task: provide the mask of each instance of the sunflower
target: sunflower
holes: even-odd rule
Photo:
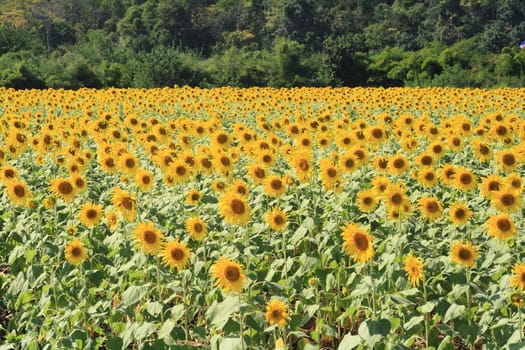
[[[498,175],[490,175],[484,178],[483,178],[479,186],[479,189],[482,196],[489,199],[497,192],[503,189],[505,182],[504,178]]]
[[[419,199],[420,210],[423,218],[427,219],[431,222],[440,217],[442,213],[442,206],[436,197],[423,197]]]
[[[303,151],[296,152],[293,156],[291,160],[291,165],[295,172],[296,178],[302,183],[308,182],[311,178],[313,171],[313,165],[314,167],[313,159],[313,155],[311,152],[302,150]]]
[[[5,182],[5,181],[14,180],[18,178],[19,174],[18,170],[11,166],[5,165],[0,167],[0,181]]]
[[[99,154],[98,161],[100,166],[105,172],[110,173],[115,173],[117,170],[117,162],[114,156],[110,154],[104,154],[99,152]]]
[[[194,205],[198,204],[201,200],[203,196],[201,192],[200,191],[196,189],[193,189],[189,191],[186,196],[186,203],[191,204],[189,205]]]
[[[434,157],[431,153],[427,152],[423,152],[414,158],[414,159],[416,163],[419,167],[424,168],[432,167],[434,164]]]
[[[472,267],[474,265],[475,261],[479,256],[477,252],[477,248],[468,241],[464,242],[458,241],[452,244],[450,254],[452,261],[468,267]]]
[[[320,160],[320,172],[319,176],[325,190],[334,190],[339,182],[341,183],[340,173],[339,168],[330,160],[326,158]]]
[[[432,168],[426,167],[418,171],[417,178],[418,182],[424,187],[431,187],[437,184],[438,180],[438,176]]]
[[[118,222],[118,217],[115,211],[111,210],[106,214],[106,224],[108,227],[110,231],[114,231],[118,226],[119,220]]]
[[[410,200],[403,188],[397,185],[391,184],[382,194],[384,202],[388,209],[394,209],[401,213],[404,211],[404,207],[410,206]]]
[[[61,198],[67,203],[71,202],[76,197],[77,191],[74,185],[71,180],[63,178],[58,178],[50,180],[50,189],[52,193],[56,196]]]
[[[472,212],[465,203],[459,202],[455,202],[450,205],[449,210],[449,216],[450,220],[454,225],[458,226],[466,224],[471,217],[472,216]]]
[[[369,213],[374,211],[377,207],[379,203],[377,195],[374,190],[368,189],[370,190],[363,190],[358,192],[357,195],[357,204],[361,212]]]
[[[247,224],[250,219],[250,208],[245,198],[242,197],[235,193],[228,192],[219,197],[219,204],[218,204],[220,213],[224,218],[227,223],[244,225]]]
[[[412,285],[413,286],[418,288],[420,281],[424,279],[424,270],[423,261],[419,258],[412,255],[412,253],[408,253],[410,254],[405,258],[404,263],[404,269],[406,273],[407,277]]]
[[[458,189],[464,192],[470,191],[476,188],[477,186],[476,178],[473,172],[466,168],[462,167],[457,169],[456,168],[456,173],[454,179],[454,186]]]
[[[249,188],[247,184],[242,180],[240,179],[236,179],[230,186],[228,190],[229,191],[234,192],[240,195],[240,196],[247,197],[249,194]]]
[[[80,174],[76,173],[75,173],[71,175],[70,179],[74,186],[77,192],[78,193],[82,193],[86,191],[88,186],[87,180],[83,178]]]
[[[344,241],[343,246],[348,254],[352,256],[354,260],[361,263],[365,263],[374,257],[375,253],[372,243],[374,237],[369,234],[354,223],[349,223],[343,228],[342,235]]]
[[[281,210],[277,207],[274,207],[271,211],[267,211],[266,214],[266,221],[272,230],[276,231],[280,231],[284,229],[288,220],[288,217],[286,213]]]
[[[92,227],[98,225],[102,218],[103,214],[103,209],[101,205],[90,203],[86,203],[82,208],[80,212],[80,222],[87,227]]]
[[[506,214],[500,214],[496,215],[490,216],[486,223],[486,228],[489,234],[494,237],[500,240],[506,240],[516,235],[517,231],[516,227],[514,223],[510,217]]]
[[[136,240],[138,245],[140,245],[145,252],[152,255],[156,254],[158,250],[162,247],[162,240],[165,236],[159,230],[155,228],[152,222],[148,221],[138,223],[133,231],[135,240]]]
[[[387,177],[383,176],[379,176],[375,177],[371,180],[372,188],[378,195],[380,195],[384,194],[391,185],[392,184],[390,180]]]
[[[507,186],[518,193],[521,193],[523,189],[523,180],[520,174],[516,173],[510,173],[505,179]]]
[[[270,326],[276,325],[280,328],[282,328],[286,325],[288,316],[287,307],[283,302],[277,299],[274,299],[266,303],[266,310],[265,317]]]
[[[211,276],[216,279],[213,285],[218,285],[223,291],[228,292],[242,292],[245,281],[245,276],[241,265],[228,259],[222,257],[211,266]]]
[[[179,272],[188,264],[191,252],[185,243],[181,242],[177,239],[176,240],[172,240],[165,243],[160,253],[159,254],[162,258],[163,264],[172,270],[175,266]]]
[[[514,274],[511,278],[511,286],[521,291],[525,291],[525,264],[521,263],[517,263],[513,266],[512,271]]]
[[[264,192],[268,195],[272,197],[278,197],[284,193],[286,192],[286,184],[280,176],[276,175],[270,175],[265,179],[264,184]]]
[[[169,166],[167,173],[173,177],[173,183],[182,183],[189,179],[192,175],[192,168],[186,163],[181,159],[173,159]]]
[[[522,295],[519,293],[512,293],[510,297],[512,304],[517,307],[522,307],[524,303],[523,295]]]
[[[380,173],[386,173],[388,170],[388,158],[382,155],[377,155],[379,156],[374,157],[372,164],[375,170]]]
[[[219,179],[214,179],[212,182],[212,188],[214,192],[219,193],[223,193],[226,191],[227,185],[223,180]]]
[[[136,207],[135,198],[131,195],[118,187],[113,188],[112,202],[113,206],[121,213],[123,217],[132,222],[135,218],[136,212]]]
[[[235,164],[235,163],[232,157],[228,154],[224,152],[218,152],[218,153],[214,155],[213,161],[215,170],[220,174],[224,175],[228,175],[229,174],[233,171]]]
[[[65,257],[68,262],[73,265],[79,265],[87,259],[87,252],[82,243],[78,238],[75,238],[66,245],[65,250]]]
[[[135,182],[140,191],[147,192],[148,192],[153,188],[154,182],[153,175],[148,170],[141,168],[137,170],[135,177]]]
[[[492,151],[490,147],[479,139],[476,138],[471,141],[471,146],[473,153],[474,157],[480,161],[481,162],[485,162],[489,161],[492,157]]]
[[[262,184],[267,175],[266,170],[262,167],[261,166],[252,164],[248,168],[248,173],[253,181],[254,184]]]
[[[439,177],[442,183],[446,185],[450,185],[453,184],[456,177],[457,168],[454,166],[450,164],[444,164],[439,170]]]
[[[121,172],[134,175],[136,172],[139,166],[139,162],[137,158],[134,154],[128,153],[123,153],[118,159],[118,168]]]
[[[389,161],[388,162],[388,166],[391,173],[396,175],[400,175],[408,169],[409,164],[407,158],[402,155],[396,155],[392,157],[391,157]]]
[[[509,213],[514,212],[522,209],[522,203],[521,196],[513,191],[505,190],[507,189],[503,189],[495,192],[491,197],[491,203],[493,207],[500,211],[504,213]]]
[[[200,217],[192,217],[188,219],[187,219],[185,223],[185,228],[188,233],[193,240],[201,241],[206,237],[207,231],[208,231],[207,226]]]
[[[496,162],[498,169],[503,170],[501,171],[511,172],[515,170],[519,164],[518,159],[515,153],[511,150],[502,150],[497,153],[495,157],[496,158]]]

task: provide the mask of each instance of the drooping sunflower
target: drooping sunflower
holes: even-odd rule
[[[111,210],[107,212],[106,217],[106,224],[108,227],[110,231],[114,231],[118,226],[119,222],[118,217],[115,211]]]
[[[65,257],[68,262],[73,265],[79,265],[87,259],[87,252],[83,244],[78,238],[75,238],[66,245],[65,250]]]
[[[154,183],[154,179],[152,173],[145,169],[141,168],[137,170],[135,177],[135,182],[140,191],[146,192],[150,192],[153,187]]]
[[[77,191],[73,183],[69,179],[63,178],[58,178],[50,180],[50,189],[53,194],[58,197],[63,199],[67,203],[71,202],[76,197]]]
[[[80,211],[80,216],[79,218],[81,223],[87,227],[92,227],[98,225],[102,218],[103,214],[103,208],[101,205],[90,203],[86,203]]]
[[[468,241],[464,242],[458,241],[452,244],[450,254],[452,261],[468,267],[472,267],[479,256],[478,252],[476,247],[474,246]]]
[[[279,328],[283,328],[286,325],[288,316],[287,307],[283,302],[278,299],[272,299],[271,301],[267,302],[266,307],[266,311],[265,316],[266,320],[271,326],[276,324]]]
[[[121,213],[123,217],[130,221],[134,221],[136,214],[136,205],[134,196],[119,188],[120,187],[115,187],[113,190],[112,203],[115,208]]]
[[[360,211],[365,213],[369,213],[374,211],[377,207],[379,203],[379,199],[375,191],[371,189],[367,189],[369,190],[363,190],[358,192],[357,195],[357,204]]]
[[[346,252],[353,257],[354,260],[360,263],[365,263],[374,257],[375,251],[372,244],[374,237],[354,223],[349,223],[343,228],[342,232],[342,236],[344,241],[343,246]]]
[[[227,223],[243,225],[247,224],[250,219],[250,208],[245,198],[242,197],[235,193],[231,192],[225,192],[219,199],[219,204],[218,204],[220,213],[224,218]]]
[[[274,207],[271,211],[267,211],[266,214],[266,221],[272,230],[277,231],[281,231],[285,227],[288,220],[288,217],[286,213],[281,210],[277,207]]]
[[[409,280],[412,286],[417,287],[419,286],[420,281],[424,280],[424,267],[423,262],[420,258],[416,257],[410,252],[409,255],[405,258],[404,263],[404,269]]]
[[[157,253],[162,246],[162,240],[164,236],[160,230],[156,229],[151,221],[145,222],[139,222],[136,226],[133,231],[135,240],[136,240],[138,245],[148,254],[153,255]]]
[[[280,176],[276,175],[269,175],[264,181],[264,192],[268,195],[272,197],[278,197],[284,193],[285,193],[287,188],[286,184]]]
[[[28,206],[30,200],[32,195],[26,184],[23,180],[14,179],[12,180],[6,181],[7,191],[8,196],[11,202],[16,206]]]
[[[522,203],[521,196],[513,191],[505,189],[500,190],[495,192],[491,197],[491,203],[493,207],[500,211],[504,213],[511,213],[522,209]]]
[[[494,237],[500,240],[506,240],[516,235],[517,231],[516,226],[513,221],[511,217],[504,213],[501,214],[490,216],[486,223],[486,229],[489,234]]]
[[[195,216],[190,218],[186,220],[185,224],[185,228],[188,233],[193,240],[200,241],[204,240],[208,231],[208,229],[206,223],[199,217]]]
[[[449,216],[450,220],[454,225],[459,226],[466,224],[471,217],[472,216],[472,212],[465,203],[461,202],[455,202],[450,204],[449,209]]]
[[[513,276],[511,276],[511,287],[515,288],[521,291],[525,291],[525,264],[521,263],[517,263],[512,267]]]
[[[214,285],[218,285],[223,291],[228,292],[242,292],[243,288],[246,278],[244,274],[243,269],[241,265],[226,258],[222,257],[211,266],[211,275],[215,280]]]
[[[430,221],[431,222],[439,218],[442,214],[442,205],[436,197],[423,197],[419,199],[420,210],[422,214],[422,217]]]
[[[176,267],[179,272],[184,269],[187,264],[188,264],[191,252],[185,243],[181,242],[177,239],[175,240],[171,240],[165,243],[160,253],[159,253],[162,258],[163,264],[171,269]]]

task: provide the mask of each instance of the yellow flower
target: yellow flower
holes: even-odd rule
[[[454,243],[451,247],[450,255],[453,262],[458,263],[465,266],[471,267],[474,265],[475,261],[479,256],[477,252],[477,248],[468,241],[464,243],[460,241]]]
[[[51,179],[50,186],[51,192],[56,196],[61,198],[67,203],[72,201],[75,197],[77,192],[75,187],[69,179],[61,178]]]
[[[357,193],[357,204],[360,211],[367,213],[373,212],[377,207],[379,203],[376,193],[372,190],[362,190]]]
[[[274,207],[271,211],[267,211],[266,216],[266,221],[272,230],[276,231],[280,231],[284,229],[286,225],[288,219],[287,214],[280,210],[278,207]]]
[[[449,211],[449,216],[450,220],[454,225],[458,226],[466,224],[471,217],[472,216],[472,212],[465,203],[457,202],[450,204]]]
[[[190,236],[193,240],[202,241],[206,236],[207,231],[207,227],[205,223],[198,217],[192,217],[188,219],[187,218],[185,225],[186,230],[189,234]]]
[[[149,222],[142,222],[138,223],[134,230],[134,237],[137,242],[147,254],[156,254],[162,245],[162,240],[164,236],[159,230],[155,228],[152,222],[148,221]]]
[[[513,191],[501,190],[494,193],[491,198],[491,203],[493,207],[500,211],[504,213],[509,213],[514,212],[522,208],[522,203],[521,196]]]
[[[420,210],[422,214],[422,217],[427,219],[431,222],[440,217],[442,213],[442,206],[440,202],[435,197],[429,198],[431,197],[422,197],[419,201],[420,206]]]
[[[500,240],[505,240],[512,237],[516,235],[517,231],[516,227],[514,223],[510,217],[506,214],[500,214],[498,215],[490,216],[486,223],[486,228],[489,234],[494,237]]]
[[[103,209],[101,205],[90,203],[86,203],[82,208],[80,212],[80,222],[87,227],[92,227],[97,225],[101,221],[103,214]]]
[[[112,202],[114,207],[121,213],[123,217],[131,221],[134,221],[136,213],[135,198],[125,191],[117,187],[116,186],[113,190]]]
[[[416,287],[419,286],[420,281],[424,279],[424,268],[422,259],[413,256],[411,252],[405,259],[404,264],[404,269],[406,273],[407,277],[412,285]]]
[[[27,186],[22,180],[14,179],[6,181],[7,193],[12,203],[18,206],[28,206],[30,198],[33,197]]]
[[[114,231],[118,226],[119,221],[118,220],[117,214],[112,210],[111,210],[107,213],[106,218],[106,223],[110,231]]]
[[[525,291],[525,264],[521,263],[516,263],[513,267],[512,271],[514,274],[511,278],[511,286],[521,291]]]
[[[248,204],[244,198],[235,193],[228,192],[219,197],[219,204],[218,204],[220,213],[224,218],[227,223],[244,225],[247,224],[250,219],[250,208]]]
[[[218,285],[223,291],[228,292],[242,292],[245,280],[245,276],[242,267],[237,263],[223,257],[221,257],[218,261],[211,266],[211,276],[216,279],[213,285]]]
[[[354,260],[360,263],[364,263],[368,261],[374,257],[375,253],[372,243],[374,237],[369,234],[354,223],[349,223],[343,228],[342,235],[344,241],[343,246],[348,254],[352,256]]]
[[[277,299],[274,299],[266,303],[266,310],[265,317],[267,321],[271,326],[276,324],[279,328],[283,328],[286,325],[288,316],[287,307],[283,302]]]
[[[191,252],[185,243],[181,243],[178,239],[176,240],[172,240],[165,243],[160,254],[161,257],[165,266],[172,268],[176,267],[179,272],[188,264]]]
[[[186,203],[190,204],[191,205],[195,205],[199,203],[202,198],[202,194],[199,190],[195,189],[193,189],[189,191],[186,196]]]
[[[83,261],[87,259],[87,253],[82,243],[79,239],[75,238],[69,242],[65,248],[65,254],[66,260],[70,263],[74,265],[80,265]]]
[[[148,192],[153,188],[154,182],[153,176],[150,172],[142,168],[137,170],[135,177],[135,181],[137,186],[140,190],[144,192]]]
[[[286,192],[286,185],[282,178],[280,176],[274,175],[269,175],[264,181],[264,190],[267,195],[274,197],[278,197],[282,194]]]

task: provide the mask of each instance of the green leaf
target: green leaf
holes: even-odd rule
[[[27,249],[25,255],[26,260],[26,264],[29,264],[33,259],[37,253],[37,251],[33,249]]]
[[[158,338],[164,340],[164,341],[167,345],[173,345],[176,341],[171,337],[171,333],[176,324],[175,322],[171,320],[167,320],[163,325],[159,331],[158,334]]]
[[[135,340],[139,340],[139,341],[149,336],[155,331],[157,330],[157,328],[154,323],[144,322],[134,328],[136,329],[134,331],[134,336]]]
[[[237,350],[241,350],[244,348],[243,347],[241,343],[241,338],[235,337],[226,337],[221,341],[219,349]]]
[[[239,309],[239,302],[238,297],[234,296],[229,296],[220,303],[214,302],[209,308],[206,313],[206,318],[209,323],[220,329],[222,329],[229,319],[231,314]]]
[[[407,330],[409,330],[415,326],[419,324],[424,321],[424,316],[414,316],[416,317],[412,317],[409,321],[404,324],[404,328]]]
[[[393,302],[397,304],[406,305],[415,305],[415,303],[401,296],[391,294],[390,297]]]
[[[361,337],[358,335],[346,334],[343,338],[340,344],[339,345],[338,350],[350,350],[360,345],[361,341]]]
[[[148,302],[146,308],[149,314],[155,317],[159,315],[163,310],[163,306],[161,303],[157,302],[150,302],[149,304]]]
[[[430,313],[435,307],[438,303],[438,301],[436,300],[432,300],[430,301],[429,301],[425,304],[421,306],[421,312],[426,313]]]
[[[521,342],[510,344],[509,345],[509,350],[520,350],[525,348],[525,341],[521,341]]]
[[[141,300],[144,297],[147,292],[147,287],[143,286],[131,286],[123,293],[122,298],[122,303],[127,306],[130,306],[135,304]]]
[[[443,320],[445,323],[460,316],[464,314],[465,310],[465,306],[464,305],[452,304],[448,309],[445,315]]]
[[[179,304],[171,308],[171,317],[174,322],[177,322],[183,316],[186,309],[186,306],[183,304]]]
[[[386,319],[382,319],[374,321],[366,321],[361,324],[358,330],[358,333],[369,346],[372,347],[383,338],[390,332],[391,326],[390,322]]]
[[[305,237],[308,232],[307,228],[304,226],[300,226],[302,227],[299,227],[291,238],[290,237],[289,243],[295,246],[296,245]]]

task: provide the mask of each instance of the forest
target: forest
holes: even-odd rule
[[[525,37],[525,7],[521,0],[388,0],[48,0],[0,0],[0,85],[19,89],[30,88],[77,88],[191,86],[203,87],[228,86],[248,87],[253,86],[287,87],[296,86],[446,86],[482,88],[523,86],[525,82],[525,50],[519,48]]]

